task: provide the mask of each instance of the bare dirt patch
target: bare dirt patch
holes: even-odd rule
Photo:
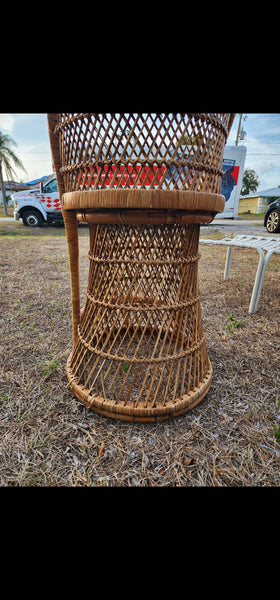
[[[66,242],[63,228],[46,228],[30,231],[17,224],[5,225],[6,235],[0,235],[1,307],[0,328],[1,335],[0,380],[0,486],[278,486],[280,482],[280,445],[276,440],[274,430],[280,427],[279,388],[279,280],[280,258],[272,257],[265,279],[257,313],[249,316],[248,307],[258,261],[257,254],[249,250],[239,250],[233,258],[230,282],[222,281],[226,248],[201,246],[200,277],[201,303],[208,350],[214,369],[212,386],[206,398],[195,408],[182,416],[159,423],[127,423],[100,416],[79,403],[67,386],[65,366],[72,342],[69,274]],[[88,248],[87,232],[85,228],[80,230],[81,290],[86,288],[88,268],[87,252]]]

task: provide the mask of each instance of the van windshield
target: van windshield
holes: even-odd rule
[[[45,192],[48,193],[56,192],[57,190],[57,181],[58,180],[54,179],[53,180],[46,184],[45,187]]]

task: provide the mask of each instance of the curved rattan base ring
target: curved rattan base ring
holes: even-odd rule
[[[77,383],[77,378],[72,374],[71,363],[73,352],[69,356],[67,363],[66,370],[70,388],[78,399],[88,408],[93,410],[98,413],[111,418],[128,421],[145,422],[149,422],[165,420],[172,417],[178,416],[193,408],[200,403],[207,393],[211,384],[213,373],[212,363],[209,360],[209,368],[199,386],[185,394],[181,398],[174,401],[167,401],[164,406],[158,404],[152,408],[143,406],[133,407],[133,402],[130,402],[125,405],[108,400],[96,394],[92,393],[83,386]]]

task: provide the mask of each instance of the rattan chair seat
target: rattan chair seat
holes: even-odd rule
[[[111,209],[152,209],[156,210],[161,209],[199,211],[210,211],[215,214],[223,211],[225,203],[224,195],[207,192],[200,192],[185,190],[166,190],[150,189],[146,190],[130,189],[125,189],[117,190],[111,189],[109,190],[100,190],[76,191],[64,193],[62,200],[62,206],[64,210],[75,210],[98,209],[102,208]]]

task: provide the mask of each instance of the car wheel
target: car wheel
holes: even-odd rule
[[[24,225],[30,227],[39,227],[43,224],[43,219],[39,212],[35,210],[28,210],[23,213],[22,218]]]
[[[272,210],[269,214],[267,218],[266,224],[266,228],[269,233],[279,233],[280,231],[280,213],[276,210]]]

